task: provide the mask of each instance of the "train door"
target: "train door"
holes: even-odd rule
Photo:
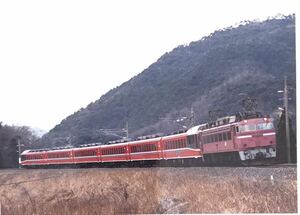
[[[188,135],[187,138],[187,147],[190,148],[190,155],[188,156],[194,156],[195,158],[201,156],[200,142],[199,137],[197,134],[192,134],[194,135]]]
[[[198,135],[194,134],[195,135],[191,135],[187,136],[188,143],[187,147],[188,145],[188,148],[200,149],[200,144],[199,140]]]
[[[231,125],[230,130],[231,137],[233,144],[234,149],[238,148],[237,147],[235,139],[236,139],[236,126],[235,125]]]
[[[125,148],[126,158],[127,161],[130,161],[130,157],[129,148],[130,148],[129,144],[126,144]]]
[[[157,144],[158,148],[157,149],[158,151],[158,155],[159,159],[163,159],[163,152],[162,143],[162,139],[161,137]]]
[[[100,162],[102,162],[102,158],[101,154],[102,150],[100,146],[97,150],[98,162],[102,163]]]
[[[132,149],[133,146],[128,143],[127,148],[128,157],[128,161],[132,161],[131,155]]]
[[[198,145],[201,152],[202,154],[203,150],[203,144],[202,133],[198,133],[197,138],[198,136]]]

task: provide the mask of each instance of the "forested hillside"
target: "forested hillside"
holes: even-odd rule
[[[3,168],[16,168],[18,165],[18,156],[19,158],[18,150],[19,152],[18,141],[20,144],[20,151],[23,151],[24,149],[31,148],[36,148],[40,146],[39,139],[28,126],[11,126],[3,124],[0,120],[0,169]]]
[[[277,108],[282,105],[281,96],[277,91],[283,88],[283,81],[286,74],[290,87],[294,89],[291,92],[290,110],[292,111],[292,118],[295,119],[295,90],[296,85],[295,38],[295,16],[288,16],[277,19],[272,19],[262,22],[248,22],[236,27],[230,27],[215,32],[208,36],[184,46],[179,46],[170,52],[165,54],[138,75],[119,86],[111,90],[99,99],[66,118],[43,137],[43,143],[53,145],[65,145],[70,144],[75,145],[93,142],[106,141],[114,137],[105,135],[98,130],[104,128],[124,128],[127,121],[129,126],[129,136],[133,137],[141,135],[165,132],[179,129],[180,125],[173,123],[172,119],[182,116],[189,116],[192,106],[194,111],[196,124],[209,120],[208,111],[213,110],[221,110],[223,115],[231,114],[242,110],[241,102],[246,94],[256,99],[258,104],[257,110],[275,117]]]

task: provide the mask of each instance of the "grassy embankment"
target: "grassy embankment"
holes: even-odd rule
[[[13,170],[0,171],[0,199],[2,214],[100,214],[141,213],[287,213],[297,213],[297,195],[296,168],[281,169],[257,168],[158,168],[149,169],[76,169],[54,170],[23,170],[19,171]]]

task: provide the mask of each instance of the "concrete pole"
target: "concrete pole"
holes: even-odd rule
[[[18,165],[20,169],[21,167],[20,163],[21,161],[21,150],[20,137],[17,138],[18,150],[18,155],[19,165]]]
[[[127,140],[129,136],[129,132],[128,128],[129,126],[128,125],[128,120],[126,123],[126,136]]]
[[[290,142],[290,133],[289,124],[288,107],[288,91],[287,82],[287,78],[285,75],[284,80],[284,100],[285,118],[286,136],[286,141],[287,159],[287,163],[291,163],[291,159]]]
[[[193,127],[195,123],[195,118],[194,114],[195,116],[193,107],[191,107],[191,122],[189,123],[191,123],[190,127]]]

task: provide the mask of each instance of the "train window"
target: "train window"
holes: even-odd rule
[[[218,134],[218,137],[219,141],[223,141],[222,134],[220,134],[222,133]]]
[[[239,126],[239,129],[241,132],[246,131],[255,131],[257,129],[256,126],[257,125],[251,124],[247,125],[243,125]]]
[[[239,132],[239,127],[237,125],[236,130],[236,132]]]
[[[113,148],[111,149],[107,149],[103,150],[103,155],[108,155],[117,154],[121,154],[125,153],[125,148]],[[135,146],[132,146],[131,149],[132,153],[133,152],[136,150]],[[96,153],[97,152],[93,151],[93,155],[96,155]]]
[[[261,124],[257,124],[257,128],[258,130],[262,130],[273,129],[274,128],[273,123],[259,123]]]
[[[231,134],[232,133],[228,132],[227,133],[228,140],[231,140]]]
[[[182,140],[180,141],[181,147],[182,148],[184,148],[184,140]]]
[[[245,130],[250,131],[255,131],[256,129],[256,125],[250,125],[252,124],[248,125],[245,125]]]
[[[157,150],[157,146],[154,144],[151,146],[153,147],[152,151],[156,151]]]
[[[227,137],[226,132],[222,134],[223,137],[223,141],[226,141],[227,139]]]
[[[218,142],[218,134],[214,134],[214,142]]]
[[[171,142],[170,143],[170,149],[174,149],[175,148],[175,144],[177,144],[173,141]]]
[[[75,157],[80,157],[91,156],[95,156],[96,155],[96,151],[92,150],[93,151],[81,151],[75,152]]]
[[[171,148],[174,149],[176,148],[176,142],[174,141],[172,142],[171,143]]]

